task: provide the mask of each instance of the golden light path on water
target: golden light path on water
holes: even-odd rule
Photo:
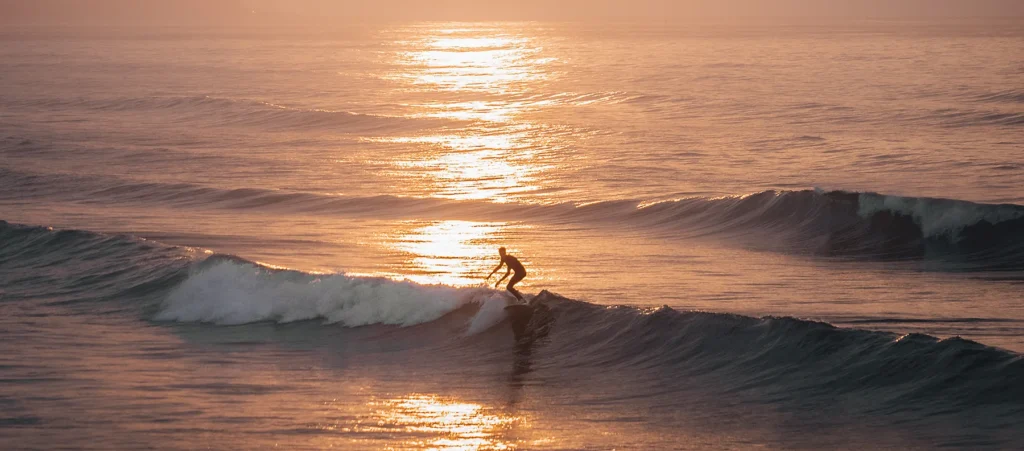
[[[489,263],[496,263],[494,242],[508,226],[502,223],[492,223],[448,220],[431,222],[421,225],[417,223],[405,223],[414,227],[409,230],[399,230],[394,239],[392,247],[407,254],[406,265],[402,270],[406,279],[425,284],[442,284],[454,286],[470,286],[479,284],[485,274],[481,274]]]
[[[412,92],[441,92],[414,106],[409,116],[467,121],[473,126],[429,130],[423,134],[366,138],[367,141],[407,147],[412,152],[399,148],[398,157],[380,162],[396,180],[410,180],[419,196],[502,203],[516,201],[516,196],[538,189],[538,180],[554,168],[537,155],[545,140],[525,117],[531,102],[505,100],[512,95],[521,94],[526,83],[544,79],[547,61],[536,56],[539,50],[531,39],[501,30],[445,26],[422,30],[407,51],[399,52],[395,57],[401,70],[388,76]],[[529,226],[517,223],[452,220],[402,221],[377,235],[386,252],[400,255],[401,263],[381,275],[422,283],[467,286],[480,285],[487,273],[498,262],[497,247],[506,246],[514,255],[519,247],[513,242],[506,242],[511,231]],[[370,403],[371,417],[361,428],[363,432],[398,435],[403,439],[390,445],[390,449],[485,450],[517,449],[517,442],[501,439],[509,428],[527,426],[521,417],[507,415],[490,406],[432,395],[415,393]]]
[[[386,175],[403,184],[411,196],[500,203],[520,201],[523,194],[536,190],[553,165],[545,162],[542,153],[557,148],[549,129],[528,120],[529,111],[543,101],[529,100],[526,85],[548,78],[547,60],[539,57],[540,48],[534,40],[503,28],[450,25],[416,29],[412,38],[399,44],[400,50],[388,56],[399,69],[387,76],[419,100],[409,107],[408,117],[462,121],[466,126],[418,130],[406,135],[363,138],[365,142],[390,146],[395,151],[381,155],[376,163]],[[393,222],[374,236],[386,254],[399,261],[376,274],[418,283],[457,286],[478,286],[498,261],[497,248],[503,245],[529,265],[530,258],[517,253],[522,248],[511,239],[528,224],[438,219]],[[361,432],[393,437],[387,449],[483,450],[518,449],[520,441],[505,439],[511,429],[529,428],[528,422],[522,417],[485,404],[415,392],[370,402],[366,407],[369,412],[355,427]],[[529,280],[519,286],[530,287]]]
[[[507,415],[485,406],[431,395],[415,394],[407,396],[369,403],[373,413],[366,426],[362,426],[360,432],[385,433],[399,432],[406,436],[423,436],[423,438],[413,438],[389,447],[389,449],[422,449],[456,451],[497,450],[517,449],[517,444],[513,441],[502,440],[502,433],[524,421],[521,417]]]
[[[418,30],[419,36],[405,43],[409,48],[392,56],[399,70],[385,77],[400,84],[405,91],[421,94],[440,93],[411,107],[410,117],[439,118],[471,122],[470,126],[433,130],[427,134],[367,138],[366,141],[421,147],[429,150],[406,157],[385,161],[385,175],[399,177],[417,174],[415,192],[420,195],[463,200],[469,199],[507,202],[524,193],[536,190],[544,172],[551,170],[552,166],[538,163],[538,150],[544,142],[537,132],[538,127],[523,117],[532,103],[510,98],[526,93],[526,86],[548,78],[546,67],[552,60],[538,57],[540,48],[533,39],[492,27],[467,28],[453,25]]]
[[[417,196],[502,203],[517,201],[524,194],[539,189],[546,173],[556,169],[553,164],[544,162],[543,152],[557,147],[549,133],[545,136],[541,126],[528,120],[528,112],[545,101],[528,100],[527,86],[550,77],[547,67],[553,60],[540,56],[541,48],[534,38],[518,34],[504,26],[468,26],[448,24],[429,28],[416,28],[413,37],[400,43],[401,50],[389,56],[399,69],[385,77],[409,92],[423,95],[423,101],[410,106],[409,117],[449,119],[468,122],[468,126],[436,129],[405,136],[368,137],[364,141],[396,145],[399,156],[376,162],[383,166],[384,174],[413,185],[410,190]],[[517,244],[502,241],[513,224],[494,222],[451,221],[402,222],[378,236],[382,247],[403,255],[403,264],[380,275],[411,280],[419,283],[467,286],[480,284],[490,267],[497,264],[497,248],[504,245],[513,251]]]
[[[539,50],[525,37],[513,36],[496,38],[482,35],[490,30],[475,31],[461,37],[428,37],[422,45],[423,49],[402,55],[418,70],[400,76],[418,84],[429,85],[430,89],[457,91],[476,91],[490,94],[507,93],[518,84],[539,79],[545,76],[540,63],[544,62],[529,59]],[[437,30],[437,34],[449,34],[457,31],[444,28]]]

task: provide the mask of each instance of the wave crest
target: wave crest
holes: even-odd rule
[[[169,293],[155,319],[165,321],[201,322],[220,324],[241,324],[264,321],[287,322],[317,319],[350,327],[376,324],[408,326],[434,321],[468,303],[481,303],[496,295],[494,291],[483,288],[458,288],[441,285],[421,285],[410,282],[371,277],[356,277],[339,274],[318,275],[286,270],[275,270],[235,258],[214,256],[198,267],[180,284]]]
[[[952,199],[892,196],[868,192],[864,193],[839,191],[804,190],[800,191],[767,191],[751,195],[711,199],[693,198],[642,205],[636,213],[638,219],[647,225],[691,236],[718,236],[787,252],[807,252],[821,255],[872,258],[917,258],[936,259],[957,264],[956,269],[968,270],[975,269],[1024,270],[1024,206],[1005,204],[984,204]]]

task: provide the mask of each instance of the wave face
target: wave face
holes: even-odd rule
[[[805,190],[780,192],[768,191],[748,196],[714,199],[688,199],[658,203],[640,208],[637,214],[648,224],[696,234],[723,235],[743,239],[747,242],[781,238],[786,250],[834,256],[887,259],[933,259],[952,264],[951,269],[976,270],[1024,270],[1024,206],[984,204],[948,199],[890,196],[881,194],[834,191]]]
[[[151,302],[161,297],[166,289],[184,280],[185,272],[195,257],[195,250],[178,248],[128,236],[114,236],[76,230],[56,230],[46,227],[23,226],[0,221],[0,280],[4,281],[2,296],[3,300],[45,299],[47,304],[95,306],[96,302],[114,300],[130,302],[143,300]],[[138,306],[125,306],[130,309]]]
[[[900,335],[882,332],[837,328],[829,324],[786,317],[755,317],[703,312],[680,312],[667,307],[645,311],[630,307],[603,307],[576,301],[545,292],[537,297],[551,307],[556,317],[550,342],[557,359],[568,365],[641,368],[661,372],[668,370],[669,378],[687,380],[706,378],[727,384],[729,391],[754,391],[769,399],[832,398],[839,396],[867,396],[874,411],[891,412],[917,408],[958,409],[992,406],[1005,415],[1024,415],[1024,388],[1018,383],[1024,375],[1024,357],[959,338],[939,339],[923,334]]]
[[[537,343],[537,359],[549,359],[564,368],[603,372],[624,369],[645,372],[671,386],[702,380],[728,393],[755,392],[766,402],[813,402],[841,397],[865,397],[872,412],[899,413],[924,411],[939,414],[953,410],[981,410],[1001,418],[1024,418],[1024,357],[959,338],[940,339],[920,334],[905,335],[834,327],[828,324],[788,317],[755,317],[716,313],[600,306],[566,298],[544,291],[535,298],[549,307],[553,319],[549,334]],[[471,348],[489,342],[466,336],[482,334],[504,337],[504,295],[489,289],[422,285],[388,279],[274,269],[232,256],[205,254],[130,237],[0,223],[0,273],[8,282],[4,299],[70,305],[93,312],[135,310],[148,319],[163,322],[207,323],[207,327],[263,322],[315,322],[309,327],[352,328],[363,326],[402,326],[422,338],[399,343],[440,339],[450,346]],[[511,346],[511,335],[497,342]],[[387,334],[373,340],[389,340]]]

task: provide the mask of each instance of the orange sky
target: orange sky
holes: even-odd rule
[[[667,20],[698,17],[930,17],[1009,16],[1024,17],[1024,1],[1020,0],[515,0],[170,0],[0,0],[0,23],[14,24],[169,25],[245,25],[323,23],[390,20],[556,20],[645,19]]]

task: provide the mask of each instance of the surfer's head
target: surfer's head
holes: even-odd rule
[[[504,256],[506,255],[506,248],[504,247],[499,247],[498,251],[499,253],[499,255]]]

